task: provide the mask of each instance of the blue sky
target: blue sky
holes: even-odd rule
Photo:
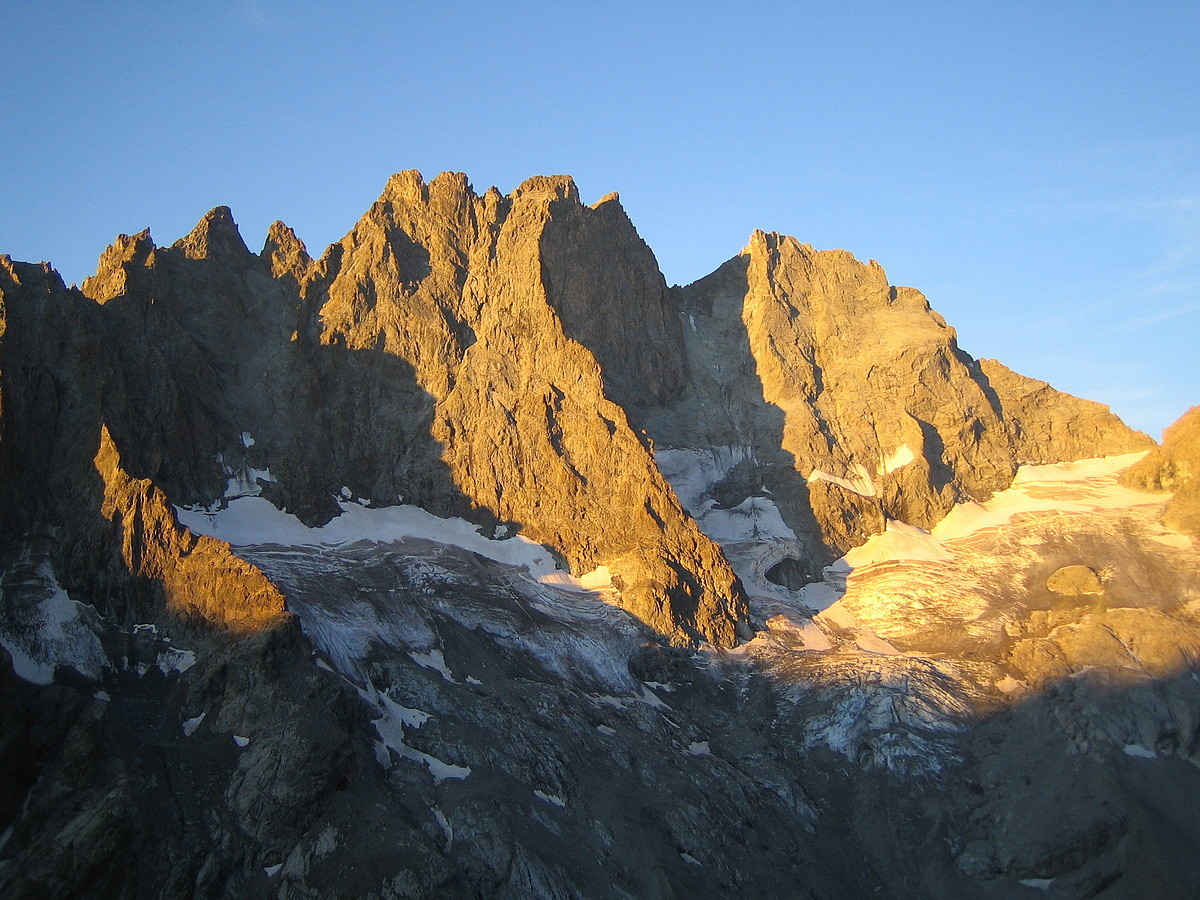
[[[315,254],[348,231],[395,170],[465,171],[479,191],[492,184],[507,192],[532,173],[572,173],[589,202],[615,189],[671,282],[689,282],[738,252],[754,228],[784,232],[820,248],[839,247],[882,263],[894,283],[917,286],[958,330],[962,348],[1110,405],[1132,424],[1155,434],[1200,397],[1200,4],[1110,3],[274,3],[263,0],[168,4],[16,2],[5,7],[6,48],[0,56],[0,254],[55,263],[69,282],[83,280],[114,235],[150,227],[158,243],[174,242],[211,206],[228,204],[253,250],[275,217],[290,223]]]

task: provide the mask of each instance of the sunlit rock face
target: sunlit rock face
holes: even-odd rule
[[[1138,464],[1129,469],[1123,477],[1122,482],[1133,489],[1174,493],[1164,512],[1163,520],[1169,527],[1186,534],[1200,534],[1200,407],[1193,407],[1165,431],[1162,446],[1154,449]]]
[[[1103,408],[964,353],[918,291],[890,286],[880,266],[758,232],[744,252],[689,288],[669,288],[614,194],[587,206],[568,177],[533,177],[510,194],[475,191],[462,175],[397,174],[352,231],[317,258],[279,221],[253,254],[222,206],[169,248],[142,234],[117,238],[81,291],[66,288],[50,267],[0,260],[0,822],[0,891],[4,896],[747,897],[1193,896],[1200,886],[1190,859],[1200,787],[1199,555],[1174,510],[1186,495],[1195,428],[1181,423],[1142,461],[1117,455],[1151,446]]]

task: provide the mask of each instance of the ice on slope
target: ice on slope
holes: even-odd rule
[[[27,682],[45,685],[53,682],[55,669],[60,665],[72,667],[89,678],[98,679],[111,664],[99,638],[100,624],[98,615],[92,607],[73,600],[57,582],[49,564],[41,564],[18,586],[9,581],[9,590],[0,591],[0,644],[10,653],[16,673]]]
[[[710,450],[672,449],[655,451],[655,460],[682,503],[704,534],[721,546],[728,560],[750,596],[772,601],[794,602],[791,592],[770,581],[765,574],[785,558],[803,558],[803,551],[795,533],[784,521],[776,503],[767,496],[749,496],[733,508],[719,508],[710,494],[713,488],[742,463],[756,463],[752,448],[730,446]]]
[[[1160,502],[1162,498],[1133,491],[1115,482],[1115,475],[1145,455],[1140,452],[1120,456],[1083,460],[1055,465],[1023,466],[1019,469],[1010,488],[995,495],[985,502],[959,504],[931,530],[933,537],[941,542],[963,538],[987,528],[1003,527],[1021,513],[1050,511],[1071,512],[1093,512],[1098,510],[1123,508]]]
[[[385,770],[393,766],[389,751],[395,752],[400,758],[426,765],[436,785],[451,779],[466,779],[473,770],[468,766],[454,765],[411,747],[405,742],[405,728],[418,729],[431,718],[427,713],[402,706],[383,693],[376,691],[372,685],[370,691],[359,691],[382,714],[372,722],[379,737],[376,747],[377,760]]]
[[[884,561],[905,559],[918,560],[948,561],[953,557],[931,533],[920,528],[900,521],[890,520],[886,523],[885,531],[872,537],[864,544],[851,550],[829,567],[831,572],[847,572]]]
[[[304,547],[337,546],[361,541],[388,543],[414,537],[460,547],[497,562],[526,569],[533,578],[563,589],[581,592],[613,589],[610,574],[603,566],[578,578],[558,568],[552,553],[545,547],[519,535],[500,540],[489,539],[480,533],[480,527],[460,518],[441,518],[418,507],[407,505],[371,508],[346,500],[338,500],[342,513],[323,526],[311,529],[293,515],[280,510],[263,497],[243,496],[229,501],[226,508],[214,511],[175,507],[179,522],[194,533],[215,537],[237,547],[256,545],[274,545]]]

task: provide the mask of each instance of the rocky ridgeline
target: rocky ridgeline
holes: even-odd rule
[[[333,500],[343,488],[379,506],[410,503],[442,515],[468,517],[492,530],[503,526],[553,548],[577,574],[607,565],[627,608],[653,629],[674,642],[731,645],[745,616],[744,598],[724,558],[682,510],[619,406],[606,398],[595,356],[565,335],[546,283],[560,306],[597,300],[582,294],[580,268],[597,272],[605,243],[637,240],[624,214],[582,206],[570,179],[533,178],[506,198],[493,189],[478,197],[462,175],[443,175],[426,184],[412,171],[396,176],[351,233],[314,262],[291,230],[277,222],[258,257],[246,249],[226,208],[217,208],[171,249],[155,248],[147,234],[117,241],[82,289],[119,322],[137,378],[138,405],[161,411],[138,421],[129,443],[141,469],[179,503],[211,504],[220,500],[230,468],[246,465],[272,473],[265,495],[306,522],[318,525],[339,511]],[[634,378],[653,384],[652,372],[670,372],[661,353],[627,357]],[[166,410],[150,373],[159,369],[189,390]],[[619,291],[625,279],[608,286],[614,316],[647,306]],[[557,251],[561,265],[543,264],[542,243],[575,241]],[[652,263],[636,289],[667,291]],[[676,374],[658,376],[664,396],[678,389]]]

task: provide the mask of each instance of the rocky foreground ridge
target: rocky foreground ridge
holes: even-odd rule
[[[1187,675],[1200,648],[1194,545],[1146,517],[1157,500],[1073,501],[1105,514],[997,546],[990,570],[961,543],[922,544],[949,512],[974,508],[1010,486],[1019,467],[1145,451],[1155,444],[1097,405],[967,354],[919,291],[890,285],[878,264],[757,231],[744,251],[690,287],[669,287],[614,194],[588,207],[568,177],[533,177],[509,195],[475,192],[463,175],[396,174],[353,230],[316,260],[285,224],[272,225],[261,253],[251,253],[223,206],[169,248],[143,234],[118,237],[79,291],[47,267],[0,259],[0,632],[5,650],[1,758],[11,773],[0,800],[0,883],[12,895],[461,896],[1012,896],[1056,885],[1069,896],[1118,896],[1175,851],[1149,852],[1158,789],[1129,781],[1123,739],[1153,756],[1194,756],[1200,705]],[[1018,758],[1076,712],[1062,686],[1093,670],[1086,683],[1109,736],[1074,738],[1069,775],[1090,785],[1070,828],[1044,821],[1027,833],[994,823],[1031,804]],[[1124,478],[1129,487],[1176,490],[1194,434],[1181,427]],[[907,583],[864,602],[854,553],[876,574],[911,556],[942,567],[918,601]],[[981,792],[932,798],[929,787],[952,771]],[[1127,697],[1120,669],[1144,671],[1153,701]],[[1050,560],[1067,572],[1067,603],[1044,586]],[[1023,715],[1027,731],[996,744],[1006,722]],[[974,601],[942,587],[951,570]]]

